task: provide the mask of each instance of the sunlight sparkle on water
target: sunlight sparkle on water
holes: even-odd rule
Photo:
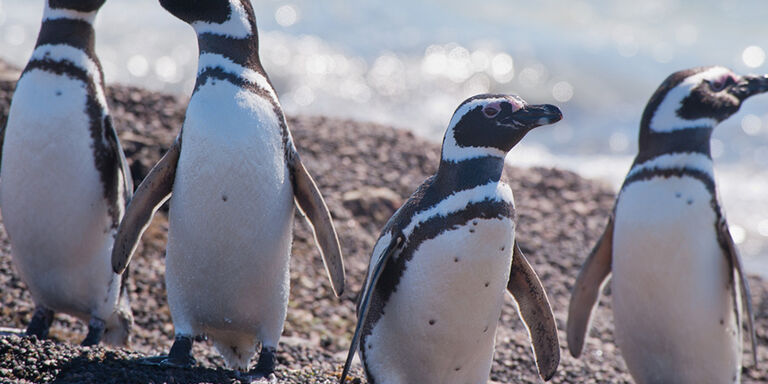
[[[560,102],[566,102],[570,100],[573,96],[574,92],[574,88],[569,82],[565,81],[560,81],[554,85],[552,90],[552,94],[555,99]]]
[[[768,237],[768,219],[764,219],[759,222],[757,227],[758,231],[758,232],[761,236]]]
[[[162,56],[155,61],[154,70],[156,75],[162,80],[168,82],[178,82],[181,78],[177,76],[177,72],[178,74],[176,62],[171,57],[167,56]]]
[[[738,225],[729,225],[729,229],[731,233],[733,240],[736,244],[740,244],[743,243],[746,238],[746,232],[744,228]]]
[[[294,25],[298,20],[298,13],[296,9],[293,5],[288,4],[280,7],[276,10],[275,15],[275,19],[280,26],[286,27]]]
[[[751,68],[756,68],[760,66],[764,63],[766,56],[764,51],[761,47],[757,46],[750,46],[745,48],[742,54],[742,59],[745,65]]]
[[[506,83],[510,81],[514,78],[514,63],[513,58],[509,55],[505,53],[500,53],[495,55],[491,62],[492,74],[496,81],[500,83]]]
[[[742,118],[741,123],[741,127],[744,132],[748,135],[753,136],[757,135],[761,132],[762,126],[762,120],[760,117],[753,114],[748,114]]]
[[[149,70],[149,63],[147,59],[142,55],[137,54],[131,57],[128,61],[126,67],[131,74],[136,77],[142,77],[146,76]]]

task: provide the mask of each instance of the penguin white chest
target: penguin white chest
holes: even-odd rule
[[[251,336],[258,335],[262,341],[276,342],[281,332],[288,296],[288,268],[293,216],[293,195],[283,150],[283,141],[279,120],[270,103],[259,96],[225,81],[209,81],[201,86],[190,101],[182,138],[182,147],[170,204],[170,219],[166,277],[169,304],[178,333],[194,334],[207,333],[216,338],[216,332],[240,332]]]
[[[367,368],[379,383],[485,383],[488,377],[493,356],[495,331],[500,314],[510,270],[514,237],[514,223],[510,218],[498,219],[474,219],[462,226],[448,230],[418,246],[411,260],[407,262],[400,281],[383,308],[384,312],[363,345]]]
[[[111,221],[101,178],[95,164],[91,131],[92,122],[87,110],[88,90],[83,81],[41,70],[30,70],[20,79],[13,99],[5,134],[0,191],[4,224],[11,239],[15,264],[36,299],[53,309],[88,318],[96,307],[100,307],[108,288],[119,286],[119,279],[111,271],[109,255],[114,228]]]
[[[717,216],[711,205],[712,196],[703,183],[691,177],[672,177],[633,182],[622,191],[617,204],[614,234],[612,292],[617,342],[633,375],[639,382],[724,383],[737,381],[740,366],[740,334],[735,314],[730,268],[717,240],[716,225]]]

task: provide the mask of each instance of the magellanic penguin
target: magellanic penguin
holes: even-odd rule
[[[568,346],[572,355],[578,357],[582,350],[591,315],[605,280],[611,275],[616,340],[631,374],[638,383],[735,383],[740,381],[742,346],[742,302],[747,309],[746,322],[751,335],[753,358],[756,346],[748,283],[716,192],[709,140],[715,126],[738,111],[743,101],[753,95],[768,91],[768,77],[739,76],[724,67],[705,67],[680,71],[669,76],[652,96],[643,114],[640,126],[638,154],[623,184],[603,235],[584,264],[573,289],[567,326]]]
[[[384,384],[433,383],[448,384],[487,383],[494,354],[495,332],[502,308],[505,290],[510,292],[517,304],[520,315],[529,332],[541,378],[548,380],[553,376],[559,363],[559,345],[555,321],[545,292],[536,274],[522,254],[515,237],[515,213],[512,190],[501,179],[506,153],[533,128],[559,121],[562,117],[560,110],[553,105],[529,105],[518,96],[485,94],[466,99],[456,110],[444,136],[441,161],[437,173],[426,180],[386,224],[373,250],[368,272],[358,304],[358,321],[340,382],[344,382],[354,355],[358,348],[369,383]]]
[[[64,312],[88,322],[88,334],[82,343],[86,345],[97,344],[103,337],[105,342],[118,345],[127,344],[133,320],[122,275],[112,271],[110,260],[114,237],[133,188],[128,168],[108,111],[102,70],[94,49],[94,19],[104,0],[48,0],[45,5],[42,24],[34,51],[16,86],[6,127],[2,133],[2,158],[0,174],[0,200],[4,224],[10,238],[13,264],[28,287],[37,306],[26,333],[46,338],[55,312]]]
[[[299,158],[277,96],[260,62],[256,20],[249,0],[160,0],[161,6],[196,30],[200,52],[196,85],[189,103],[183,128],[175,143],[139,186],[120,227],[112,259],[114,270],[119,272],[127,265],[141,235],[156,209],[170,196],[169,231],[166,261],[166,282],[169,305],[175,328],[175,341],[163,365],[188,366],[195,363],[190,353],[194,339],[209,336],[229,367],[246,372],[258,342],[262,347],[255,374],[268,374],[274,370],[276,346],[283,329],[289,294],[289,266],[295,202],[309,220],[335,292],[339,296],[344,288],[344,271],[340,247],[330,214],[318,189]]]

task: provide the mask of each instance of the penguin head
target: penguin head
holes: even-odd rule
[[[456,109],[443,139],[443,150],[442,157],[444,161],[458,161],[478,157],[489,156],[504,157],[509,150],[513,147],[533,128],[554,123],[562,119],[562,112],[554,105],[530,105],[517,95],[482,94],[467,99]]]
[[[712,128],[738,111],[743,101],[753,95],[768,91],[768,76],[740,76],[725,67],[715,66],[689,69],[675,72],[664,81],[651,98],[644,112],[640,128],[656,132],[667,132],[689,128]]]
[[[48,6],[53,9],[63,9],[86,13],[94,12],[99,10],[106,0],[48,0]]]
[[[253,16],[253,10],[250,1],[246,0],[159,0],[162,7],[178,18],[194,26],[195,23],[225,24],[232,19],[234,12],[238,13]]]

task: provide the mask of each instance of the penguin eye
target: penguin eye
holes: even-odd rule
[[[714,92],[719,92],[723,90],[729,85],[734,83],[734,79],[730,76],[728,76],[714,81],[709,81],[710,89]]]
[[[500,110],[497,106],[491,105],[487,105],[483,110],[483,114],[488,118],[492,118],[496,116],[500,111]]]

